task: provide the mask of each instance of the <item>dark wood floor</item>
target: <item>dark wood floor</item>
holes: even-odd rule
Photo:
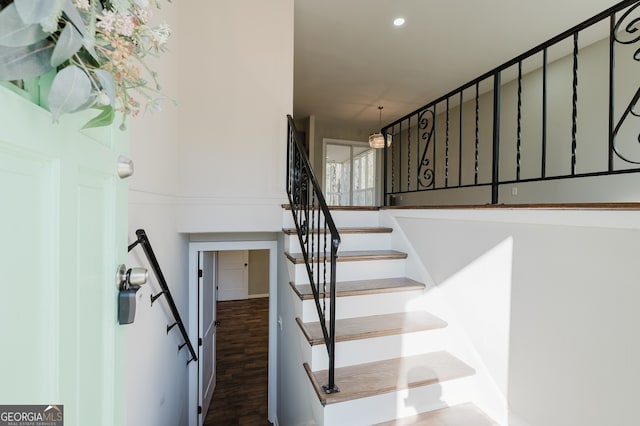
[[[268,396],[267,398],[268,380],[268,298],[261,298],[236,301],[218,302],[217,317],[221,324],[217,329],[217,383],[209,410],[205,417],[204,426],[231,425],[270,425],[267,419]]]

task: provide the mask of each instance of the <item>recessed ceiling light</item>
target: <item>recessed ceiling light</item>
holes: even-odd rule
[[[394,19],[393,24],[396,26],[401,26],[405,23],[405,19],[401,17],[397,17],[399,18]]]

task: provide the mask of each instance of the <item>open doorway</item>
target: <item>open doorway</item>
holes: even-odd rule
[[[327,203],[331,206],[372,206],[376,204],[377,184],[377,165],[376,150],[369,147],[367,143],[352,141],[325,139],[323,140],[324,162],[324,187]]]
[[[206,415],[206,404],[213,390],[215,371],[215,338],[211,333],[215,333],[215,302],[221,258],[233,251],[247,251],[248,264],[257,263],[256,268],[247,267],[248,275],[252,275],[250,270],[255,269],[252,277],[248,277],[251,283],[247,285],[247,295],[239,300],[260,300],[267,310],[265,314],[268,331],[268,381],[267,398],[268,412],[267,417],[270,422],[274,422],[276,402],[276,372],[277,348],[276,337],[277,265],[277,241],[244,241],[240,242],[191,242],[189,248],[189,335],[192,340],[199,342],[199,357],[196,368],[191,368],[189,376],[189,426],[202,426]],[[206,273],[202,266],[210,271]]]

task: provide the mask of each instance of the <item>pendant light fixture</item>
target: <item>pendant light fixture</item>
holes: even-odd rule
[[[369,144],[371,148],[384,148],[384,136],[378,129],[378,132],[374,133],[369,136]],[[384,106],[378,106],[379,112],[379,129],[381,128],[381,113]],[[387,147],[391,146],[390,145],[393,137],[389,134],[387,134]]]

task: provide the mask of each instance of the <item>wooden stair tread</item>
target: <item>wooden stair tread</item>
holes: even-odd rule
[[[339,226],[338,231],[341,234],[365,234],[388,233],[392,233],[394,229],[387,227],[348,227],[340,228]],[[284,228],[283,231],[286,235],[295,235],[298,231],[294,228]],[[319,230],[315,229],[310,232],[317,233]]]
[[[335,369],[335,382],[340,391],[332,394],[325,394],[321,386],[326,383],[328,375],[327,370],[312,372],[308,364],[304,364],[305,369],[314,386],[317,395],[323,405],[336,403],[378,395],[395,391],[429,385],[476,374],[474,369],[445,351],[440,351],[414,356],[404,357],[338,368]]]
[[[339,251],[336,262],[357,261],[380,260],[406,259],[408,255],[405,253],[393,250],[360,250],[356,251]],[[293,253],[285,252],[285,256],[292,262],[295,264],[304,264],[304,259],[302,253]],[[328,255],[327,257],[327,263],[328,261]],[[316,258],[314,261],[318,261]]]
[[[498,426],[498,424],[472,403],[466,403],[458,405],[418,414],[414,416],[393,420],[388,422],[380,423],[374,426],[462,426]]]
[[[427,312],[420,311],[416,312],[405,312],[371,316],[342,319],[336,320],[336,341],[338,342],[370,338],[406,333],[429,330],[446,327],[447,323],[443,320]],[[311,345],[325,344],[320,322],[303,323],[299,318],[295,319]]]
[[[330,211],[379,211],[381,208],[377,206],[328,206]],[[280,205],[286,210],[291,210],[291,204],[284,204]]]
[[[403,277],[391,278],[364,280],[337,282],[336,285],[336,297],[341,297],[370,294],[420,290],[424,290],[426,285],[411,279]],[[313,299],[313,294],[310,284],[304,284],[296,285],[291,281],[291,286],[301,300]]]

